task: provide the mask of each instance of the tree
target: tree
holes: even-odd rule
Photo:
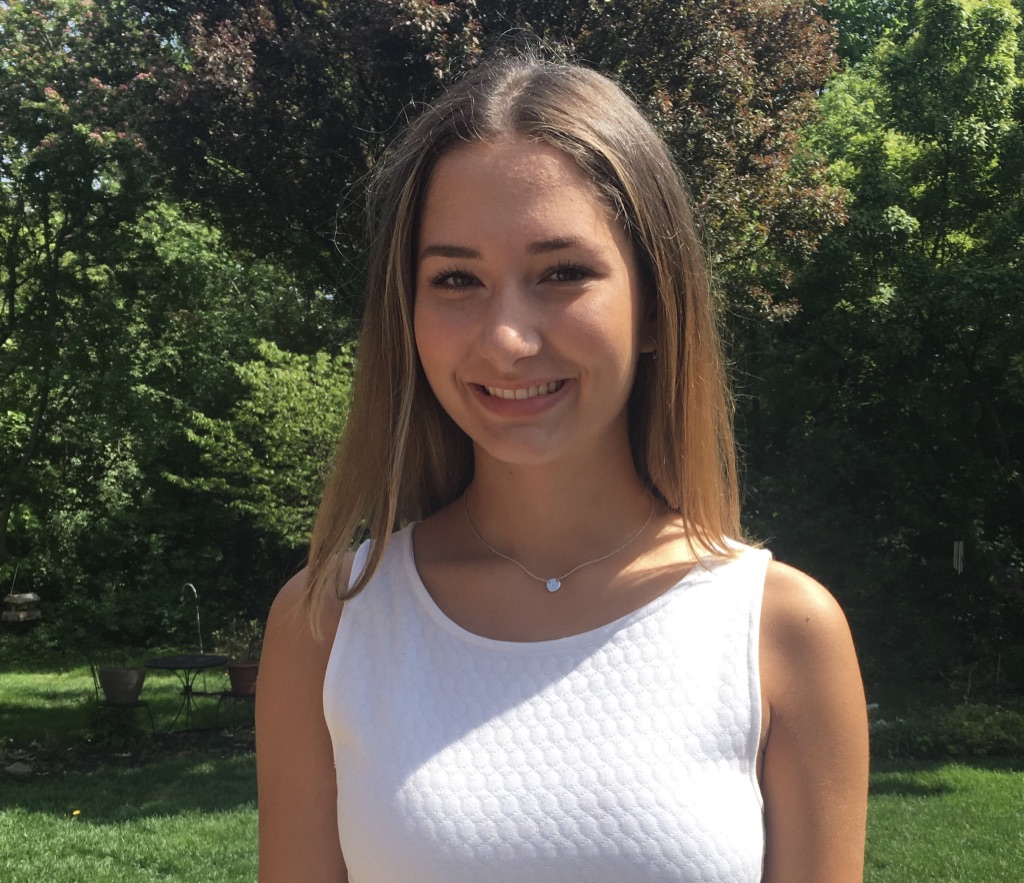
[[[260,342],[257,347],[257,359],[233,367],[245,390],[227,415],[214,418],[193,410],[186,432],[200,453],[201,473],[193,478],[170,476],[173,481],[218,499],[286,548],[305,548],[325,476],[346,417],[353,363],[348,349],[335,358],[323,353],[308,356],[284,352],[270,342]]]
[[[844,214],[839,191],[828,184],[813,153],[798,149],[794,132],[813,117],[816,94],[834,66],[832,30],[813,4],[799,0],[747,0],[741,3],[614,0],[597,5],[579,0],[439,4],[425,0],[355,0],[342,4],[303,0],[278,3],[249,0],[238,3],[198,3],[182,39],[189,62],[172,72],[151,122],[150,140],[173,172],[177,192],[210,206],[246,247],[274,252],[315,283],[339,313],[358,314],[362,247],[361,182],[404,118],[462,70],[517,29],[560,46],[577,59],[619,77],[651,114],[685,169],[703,212],[719,275],[734,307],[761,314],[778,312],[779,281]]]
[[[810,566],[848,595],[874,658],[897,659],[932,675],[981,660],[993,681],[1010,671],[1024,685],[1024,648],[1007,640],[1024,615],[1022,597],[1003,591],[1006,575],[1024,570],[1024,483],[1021,478],[1024,444],[1019,345],[1024,326],[1022,127],[1019,14],[1007,0],[925,0],[918,5],[909,33],[879,40],[877,48],[834,80],[823,97],[824,119],[812,138],[833,160],[833,173],[851,192],[849,224],[831,235],[796,287],[803,309],[750,371],[762,377],[749,425],[769,443],[752,455],[760,524],[785,534]],[[966,543],[964,574],[952,568],[953,541]]]
[[[150,164],[129,122],[129,108],[149,89],[146,54],[152,43],[135,28],[124,34],[131,52],[113,52],[107,38],[122,27],[116,8],[104,10],[82,0],[54,0],[34,4],[9,3],[0,8],[0,107],[0,232],[2,303],[0,307],[0,459],[0,566],[10,557],[8,530],[20,500],[32,489],[31,467],[44,437],[58,426],[82,381],[109,349],[116,329],[109,322],[119,306],[103,297],[105,257],[125,247],[124,224],[149,197]]]
[[[912,0],[832,0],[824,10],[825,15],[836,24],[839,38],[838,51],[841,58],[851,64],[856,64],[872,53],[882,40],[891,39],[902,44],[912,32],[909,28]]]
[[[44,633],[66,644],[77,624],[88,623],[98,609],[118,609],[139,628],[124,640],[170,639],[186,627],[177,587],[192,581],[204,589],[206,615],[264,615],[274,590],[300,564],[312,516],[311,507],[333,437],[344,418],[345,363],[324,354],[308,357],[281,352],[268,338],[285,340],[301,309],[290,279],[278,270],[225,249],[217,232],[166,204],[156,204],[137,220],[124,237],[131,242],[115,264],[95,268],[109,283],[98,295],[120,307],[108,313],[111,344],[68,392],[60,422],[44,433],[11,531],[23,578],[35,587],[58,617]],[[78,635],[87,647],[89,634]]]
[[[245,248],[282,259],[326,314],[342,319],[358,313],[363,244],[361,183],[412,99],[424,96],[448,67],[452,53],[473,53],[472,3],[441,5],[415,0],[357,0],[341,3],[312,0],[267,3],[260,0],[236,3],[196,2],[179,36],[188,62],[166,69],[160,100],[149,122],[149,139],[166,164],[174,190],[183,197],[214,209],[214,216]],[[310,336],[310,349],[330,344],[339,327],[328,322]]]
[[[273,589],[298,565],[302,552],[296,537],[308,508],[297,507],[289,523],[258,518],[205,489],[223,469],[240,485],[244,480],[207,456],[194,426],[238,419],[238,436],[257,448],[277,432],[276,448],[284,458],[283,430],[269,418],[260,425],[251,412],[261,393],[236,366],[255,365],[268,347],[306,348],[326,316],[295,280],[268,262],[226,244],[218,231],[194,217],[193,208],[169,202],[139,123],[153,105],[159,74],[173,63],[174,44],[153,30],[166,24],[130,3],[94,4],[86,0],[0,6],[0,349],[0,574],[8,578],[17,564],[20,583],[40,591],[50,614],[38,634],[64,647],[73,636],[88,644],[88,624],[100,610],[118,609],[136,628],[125,640],[170,639],[183,624],[177,588],[185,581],[222,587],[210,609],[263,615]],[[344,417],[336,398],[321,401],[333,411],[309,416],[319,424],[318,441]],[[310,383],[338,376],[325,355],[311,361]],[[317,493],[317,476],[302,472],[289,478],[293,489],[304,479],[306,498]],[[250,483],[267,476],[253,457]],[[296,403],[312,406],[315,397],[303,392]]]

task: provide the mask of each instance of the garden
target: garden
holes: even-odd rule
[[[182,682],[173,671],[141,668],[146,675],[138,699],[107,700],[89,664],[61,665],[24,655],[24,639],[1,639],[0,689],[0,866],[5,881],[28,880],[81,881],[208,880],[216,882],[256,879],[256,794],[252,694],[237,694],[223,665],[197,673],[192,713],[187,728],[182,711]],[[208,659],[238,658],[251,648],[225,642],[223,633]],[[128,655],[129,659],[166,658],[175,654],[150,651]]]
[[[3,638],[0,642],[0,859],[4,883],[143,883],[169,880],[238,883],[255,880],[257,807],[253,726],[247,709],[218,709],[216,693],[231,688],[223,671],[203,678],[192,730],[169,729],[181,704],[181,684],[172,674],[148,674],[143,692],[156,727],[137,708],[101,708],[88,665],[68,666],[32,657],[24,639]],[[1010,883],[1024,864],[1024,711],[979,704],[900,706],[895,703],[870,709],[873,740],[866,873],[867,883]]]
[[[621,82],[653,120],[687,177],[711,257],[734,387],[746,533],[827,586],[848,614],[871,702],[872,755],[867,881],[1015,881],[1024,865],[1024,141],[1024,35],[1021,0],[705,0],[493,0],[453,3],[401,0],[182,2],[16,0],[0,4],[0,592],[7,618],[0,625],[0,881],[251,881],[256,875],[256,802],[252,695],[228,680],[228,661],[252,661],[274,593],[302,564],[327,465],[346,419],[366,273],[363,209],[366,178],[404,118],[461,72],[511,39],[540,39]],[[142,692],[113,700],[105,690],[117,676]]]

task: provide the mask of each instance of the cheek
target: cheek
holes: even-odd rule
[[[570,326],[578,336],[582,345],[586,344],[605,354],[622,367],[631,365],[636,355],[637,347],[640,338],[636,310],[628,299],[616,296],[588,305],[586,309],[574,314]]]
[[[427,339],[427,329],[424,322],[422,309],[418,306],[418,299],[413,310],[413,333],[416,350],[422,363],[423,359],[424,342],[429,343]]]
[[[425,375],[437,394],[437,382],[449,374],[453,363],[455,337],[451,322],[446,322],[438,310],[428,307],[416,306],[413,313],[414,338],[418,356]]]
[[[425,348],[429,349],[432,344],[431,338],[436,319],[431,313],[432,312],[425,303],[425,299],[417,294],[414,299],[413,310],[413,326],[414,338],[418,352]]]

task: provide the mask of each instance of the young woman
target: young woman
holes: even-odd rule
[[[309,567],[283,587],[268,620],[257,711],[261,881],[370,883],[744,881],[841,883],[862,878],[867,781],[867,732],[863,691],[848,627],[834,599],[811,578],[740,542],[731,419],[708,280],[684,187],[660,139],[634,105],[607,78],[577,67],[516,58],[479,67],[417,119],[377,173],[371,218],[376,235],[351,413],[314,531]],[[363,531],[374,538],[349,552]]]

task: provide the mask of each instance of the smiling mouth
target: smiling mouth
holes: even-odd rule
[[[514,389],[507,389],[489,386],[482,387],[488,395],[509,400],[524,400],[546,395],[556,392],[563,386],[565,380],[557,380],[547,383],[533,386]]]

